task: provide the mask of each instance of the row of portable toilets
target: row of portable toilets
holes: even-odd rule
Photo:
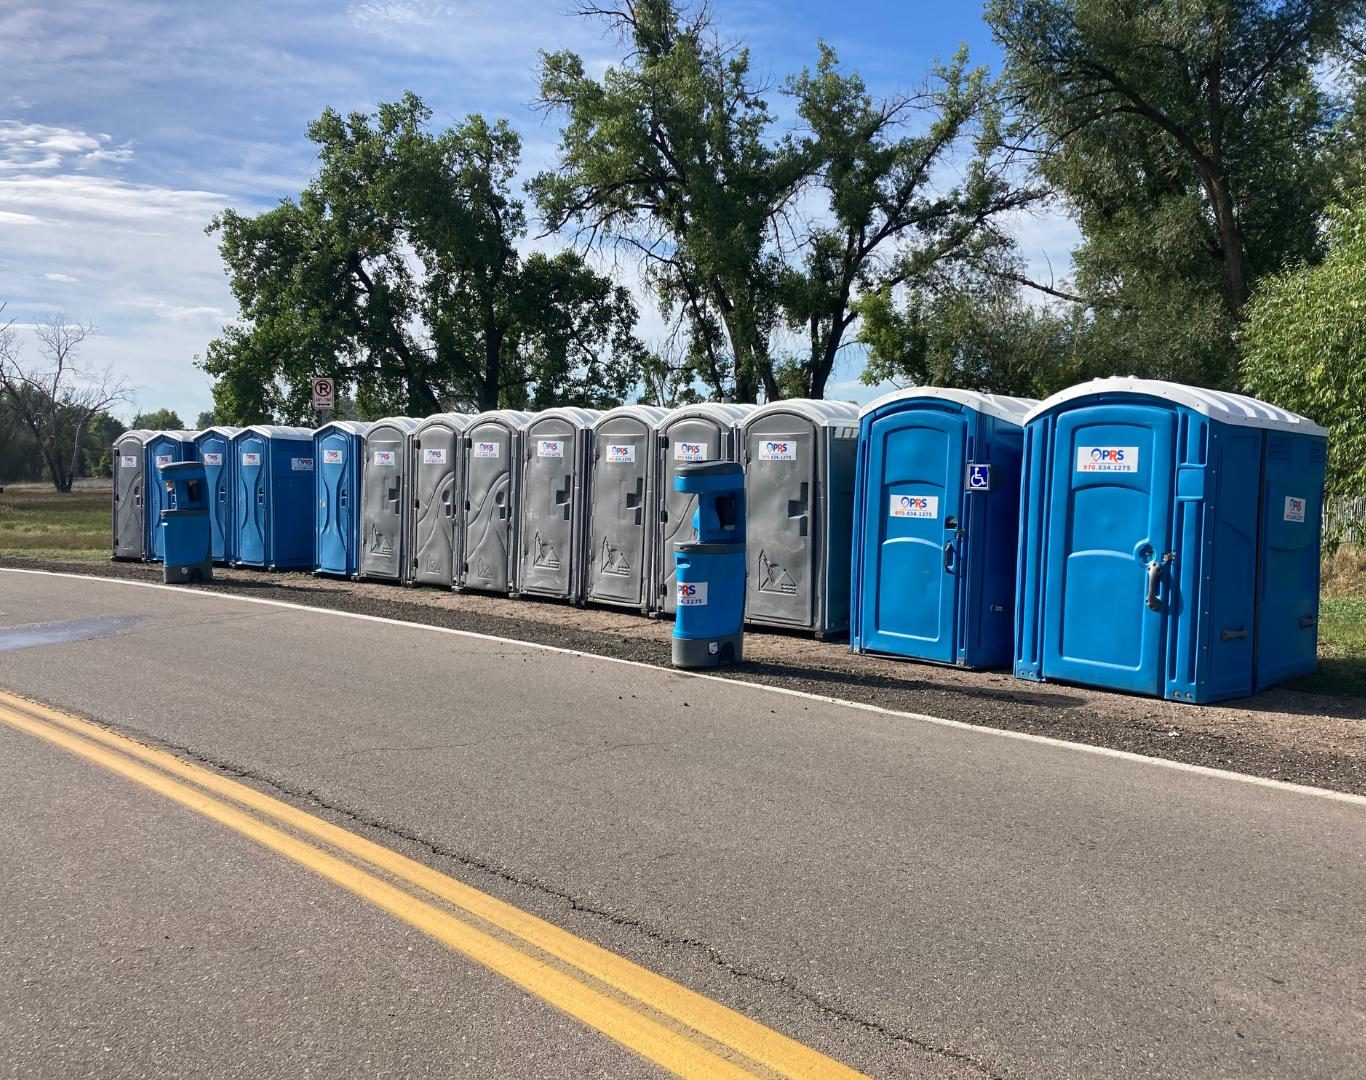
[[[929,386],[892,393],[861,409],[842,402],[791,400],[760,406],[702,404],[669,411],[636,405],[600,412],[574,408],[331,423],[316,430],[270,426],[185,432],[127,432],[115,445],[114,558],[157,559],[163,464],[196,458],[205,464],[210,492],[213,558],[220,563],[597,603],[671,615],[675,609],[672,544],[690,536],[694,497],[674,491],[675,468],[686,462],[733,459],[744,464],[748,510],[746,622],[850,638],[852,649],[970,667],[1010,667],[1022,679],[1076,682],[1195,702],[1240,696],[1315,669],[1320,527],[1327,432],[1306,419],[1243,396],[1141,379],[1106,379],[1076,386],[1041,402]]]

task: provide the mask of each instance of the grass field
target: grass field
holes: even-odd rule
[[[101,560],[109,558],[111,495],[109,487],[95,484],[65,495],[37,485],[8,486],[0,496],[0,557],[51,558]],[[1317,674],[1293,682],[1294,688],[1312,692],[1366,696],[1366,548],[1341,550],[1333,560],[1325,562],[1320,617],[1320,665]]]

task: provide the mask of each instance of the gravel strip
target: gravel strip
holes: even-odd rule
[[[975,672],[851,654],[844,643],[818,642],[806,635],[752,632],[746,636],[746,663],[720,673],[740,679],[985,726],[1025,732],[1342,791],[1366,794],[1366,700],[1276,690],[1217,706],[1193,706],[1076,687],[1027,683],[997,672]],[[196,587],[487,634],[669,667],[671,624],[634,613],[504,597],[315,578],[311,574],[219,570],[213,584]],[[0,565],[153,581],[161,580],[161,567],[132,563],[9,559]]]

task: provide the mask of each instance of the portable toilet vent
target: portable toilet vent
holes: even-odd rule
[[[1046,399],[1026,417],[1015,670],[1022,679],[1076,682],[1183,701],[1206,702],[1250,694],[1280,680],[1313,671],[1316,665],[1320,532],[1327,432],[1309,420],[1248,397],[1151,380],[1112,377],[1081,384]]]
[[[1012,660],[1019,515],[1019,500],[1024,418],[1037,401],[948,388],[920,387],[887,394],[861,409],[853,523],[853,569],[851,587],[850,644],[852,652],[873,652],[970,667],[1008,667]]]
[[[232,543],[235,512],[235,488],[233,472],[232,440],[243,430],[238,427],[214,426],[197,433],[194,440],[198,461],[204,465],[212,563],[228,565],[233,559]]]
[[[359,570],[361,468],[365,450],[365,436],[371,426],[367,423],[352,421],[331,421],[314,431],[315,484],[314,489],[314,549],[313,562],[315,574],[347,578],[355,576]]]
[[[407,521],[406,504],[409,500],[410,472],[409,438],[419,425],[419,420],[406,417],[389,417],[373,422],[364,436],[364,457],[361,474],[361,536],[359,576],[366,578],[402,581],[407,560],[405,526]]]
[[[591,437],[590,474],[584,558],[583,595],[589,601],[648,611],[653,600],[651,559],[658,521],[652,509],[656,504],[656,443],[660,425],[669,412],[654,406],[635,405],[618,407],[602,414],[594,424]]]
[[[408,580],[414,583],[449,588],[454,584],[456,562],[459,556],[458,510],[463,500],[463,477],[461,467],[463,439],[472,417],[454,412],[432,415],[421,422],[410,438],[410,470],[412,498],[409,506],[407,528]]]
[[[163,536],[161,526],[161,511],[169,505],[165,480],[160,471],[166,465],[194,459],[194,431],[175,430],[151,432],[145,443],[145,465],[146,481],[144,485],[145,498],[144,533],[147,538],[146,559],[156,562],[164,561]]]
[[[678,465],[716,460],[739,461],[739,424],[757,408],[753,404],[702,403],[673,409],[661,421],[657,438],[656,495],[655,511],[657,526],[651,554],[651,564],[654,587],[653,609],[672,616],[676,613],[676,576],[673,553],[675,542],[696,538],[692,523],[698,497],[695,493],[677,490],[674,481]]]
[[[236,497],[234,539],[234,565],[273,569],[307,568],[313,565],[314,431],[300,427],[261,425],[243,429],[233,440]]]
[[[156,433],[143,429],[126,431],[116,439],[113,445],[112,559],[143,561],[147,556],[147,443]]]
[[[516,537],[516,479],[523,432],[533,415],[517,410],[492,410],[475,415],[465,433],[462,465],[465,487],[458,527],[462,545],[456,584],[458,588],[504,593],[511,591]]]
[[[582,574],[586,498],[590,464],[592,425],[602,413],[595,410],[568,407],[548,409],[534,415],[523,433],[517,489],[518,537],[515,582],[516,593],[572,600],[579,600]]]

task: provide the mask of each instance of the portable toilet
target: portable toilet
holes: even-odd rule
[[[523,435],[517,489],[518,540],[514,592],[578,601],[581,591],[586,501],[592,445],[592,425],[601,415],[600,411],[574,407],[552,408],[533,415]]]
[[[651,510],[656,501],[657,436],[668,410],[652,406],[630,405],[604,412],[595,422],[592,429],[582,587],[585,600],[648,611],[653,600],[650,560],[657,522]]]
[[[670,616],[676,612],[676,577],[673,553],[675,542],[692,538],[695,534],[692,523],[697,501],[697,494],[677,491],[674,482],[677,465],[716,460],[739,461],[739,423],[757,407],[751,404],[701,403],[671,410],[661,421],[656,442],[656,483],[655,514],[657,526],[652,548],[650,565],[654,584],[653,608]]]
[[[165,480],[160,471],[165,465],[194,459],[194,432],[182,430],[152,432],[145,445],[146,470],[144,530],[147,537],[147,560],[157,562],[162,561],[164,557],[162,532],[160,528],[161,512],[168,504]]]
[[[463,496],[463,479],[460,467],[464,434],[472,418],[463,414],[444,413],[431,416],[421,422],[410,438],[410,469],[412,496],[406,530],[407,550],[410,554],[407,579],[416,584],[428,584],[450,588],[454,583],[455,562],[458,556],[457,511]]]
[[[1037,401],[948,388],[922,387],[888,393],[860,410],[852,542],[850,650],[881,653],[970,667],[1009,667],[1012,658],[1019,515],[1019,497],[1024,417]]]
[[[360,562],[359,577],[403,581],[406,560],[405,537],[407,490],[409,483],[409,437],[419,424],[419,420],[407,417],[388,417],[373,422],[364,436],[364,456],[361,467]]]
[[[523,433],[533,415],[517,410],[492,410],[475,415],[465,433],[463,455],[464,497],[459,514],[460,556],[456,584],[461,588],[507,593],[512,589],[516,535],[516,477]]]
[[[314,493],[314,547],[313,562],[315,574],[352,578],[359,572],[359,515],[358,511],[362,460],[364,455],[364,438],[370,425],[364,422],[333,420],[314,431],[315,486]]]
[[[113,443],[113,501],[112,518],[113,526],[112,559],[143,561],[147,556],[147,517],[145,511],[146,496],[147,443],[155,433],[143,428],[122,433]]]
[[[235,486],[233,478],[233,464],[232,439],[243,430],[238,427],[216,426],[199,431],[194,440],[198,460],[204,465],[212,563],[228,565],[233,559],[232,544],[235,515]]]
[[[741,427],[748,521],[746,620],[750,623],[808,629],[822,637],[848,631],[852,515],[858,429],[858,407],[849,402],[795,399],[767,403],[746,416]]]
[[[1205,702],[1246,695],[1285,678],[1314,671],[1316,663],[1320,531],[1327,431],[1304,418],[1245,396],[1137,378],[1107,378],[1083,383],[1046,399],[1026,416],[1014,673],[1021,678],[1081,683],[1184,701]]]
[[[314,432],[309,428],[263,425],[245,428],[233,438],[235,488],[234,565],[273,569],[311,568],[313,557]]]

